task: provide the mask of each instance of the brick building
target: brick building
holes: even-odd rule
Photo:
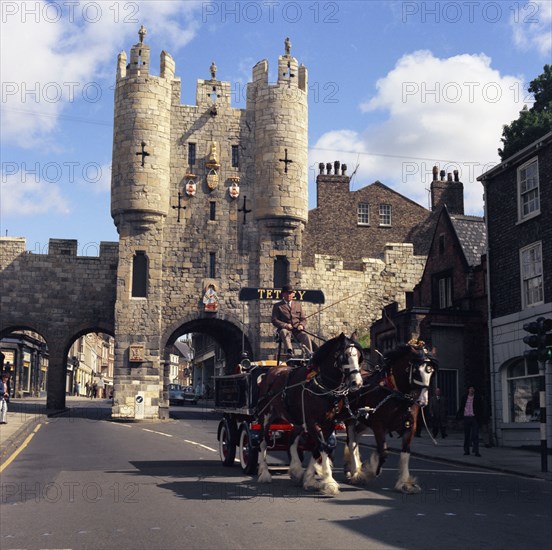
[[[413,243],[414,254],[423,255],[427,252],[427,232],[423,232],[418,229],[428,219],[428,210],[415,202],[378,181],[354,191],[350,191],[350,178],[346,173],[347,167],[337,162],[319,165],[320,172],[316,181],[317,197],[316,208],[309,211],[309,217],[304,236],[303,261],[305,265],[313,265],[315,254],[326,254],[342,257],[346,268],[359,269],[361,258],[381,258],[387,243]]]
[[[537,361],[525,358],[524,351],[528,349],[522,338],[529,334],[523,330],[523,325],[540,317],[552,318],[552,182],[552,131],[504,161],[480,177],[485,189],[485,212],[488,228],[488,272],[490,292],[490,340],[492,395],[494,406],[494,430],[501,445],[535,445],[539,443],[538,393],[543,374]],[[549,365],[546,376],[547,441],[552,441],[552,384]]]
[[[407,307],[401,310],[396,303],[384,308],[382,318],[373,325],[371,331],[372,348],[383,352],[414,337],[420,338],[435,347],[440,363],[440,369],[436,377],[436,382],[447,397],[450,415],[454,414],[460,396],[466,384],[474,384],[490,400],[488,375],[487,310],[487,295],[485,283],[486,260],[484,256],[486,244],[486,230],[483,218],[463,215],[463,204],[449,201],[455,214],[450,211],[446,203],[441,203],[434,212],[436,220],[425,266],[421,279],[407,299]]]

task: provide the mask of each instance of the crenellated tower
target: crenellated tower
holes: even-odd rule
[[[196,79],[196,105],[181,105],[181,81],[175,77],[175,61],[165,52],[161,53],[159,77],[150,74],[150,49],[144,40],[146,32],[142,26],[138,43],[131,47],[129,63],[124,52],[118,58],[115,99],[111,213],[120,235],[115,314],[116,370],[114,417],[167,417],[168,350],[176,338],[187,331],[214,335],[223,347],[228,367],[238,362],[246,337],[249,350],[262,359],[275,354],[270,313],[272,302],[249,304],[246,311],[237,299],[241,287],[279,287],[289,281],[301,286],[302,237],[308,214],[307,71],[291,56],[289,38],[285,43],[285,52],[278,60],[278,80],[273,85],[268,83],[268,61],[260,61],[253,69],[253,81],[248,85],[246,109],[231,107],[231,83],[219,79],[214,61],[209,68],[210,78]],[[206,290],[216,293],[216,305],[205,306]]]
[[[254,66],[248,90],[248,108],[254,121],[255,178],[256,190],[253,211],[259,234],[259,286],[278,287],[288,282],[301,286],[301,261],[302,237],[308,217],[308,111],[307,98],[308,94],[307,69],[291,55],[291,44],[288,37],[285,42],[285,54],[278,57],[278,78],[275,84],[268,83],[268,63],[265,59]],[[272,346],[270,335],[272,328],[262,306],[258,316],[263,320],[264,340],[268,349]]]
[[[159,77],[150,75],[150,47],[144,43],[145,30],[142,26],[140,30],[140,41],[131,48],[129,64],[125,51],[119,54],[116,82],[112,174],[112,190],[111,213],[119,232],[123,224],[130,224],[134,227],[144,229],[167,216],[169,207],[170,145],[171,98],[175,65],[170,55],[163,51],[161,55],[161,71]]]

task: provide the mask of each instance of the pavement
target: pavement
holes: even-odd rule
[[[481,458],[474,455],[463,456],[463,432],[451,430],[446,439],[439,438],[434,441],[424,428],[420,437],[415,438],[411,451],[412,456],[429,458],[464,466],[484,469],[552,481],[552,455],[547,456],[547,472],[542,472],[542,463],[540,450],[505,447],[485,447],[482,441],[480,445]],[[24,442],[26,437],[33,432],[37,424],[46,422],[48,417],[55,416],[67,410],[61,411],[47,410],[45,398],[11,399],[8,410],[8,423],[0,426],[0,468]],[[93,400],[80,397],[67,397],[66,402],[67,408],[94,408],[94,414],[105,418],[109,414],[110,400],[102,399]],[[388,438],[389,450],[396,451],[400,450],[400,438]],[[199,404],[208,411],[213,407],[208,400]]]

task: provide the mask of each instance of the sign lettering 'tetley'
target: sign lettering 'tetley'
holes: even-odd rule
[[[267,288],[243,288],[240,290],[239,297],[240,301],[265,300],[279,300],[282,298],[281,293],[281,289]],[[297,289],[295,291],[294,300],[322,304],[324,303],[324,295],[322,291],[318,290],[303,290]]]

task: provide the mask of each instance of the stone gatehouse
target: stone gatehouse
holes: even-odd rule
[[[404,293],[411,290],[421,277],[425,256],[415,255],[412,243],[386,243],[379,257],[361,259],[354,270],[347,269],[339,255],[314,253],[305,266],[302,255],[308,218],[308,73],[288,49],[278,58],[278,81],[268,83],[268,60],[254,65],[245,110],[230,106],[230,83],[218,80],[214,63],[209,69],[210,77],[196,82],[196,105],[181,105],[181,79],[175,76],[175,62],[167,52],[161,52],[158,77],[150,72],[150,49],[141,30],[138,43],[118,56],[115,95],[111,213],[119,234],[119,243],[102,243],[99,257],[77,257],[75,241],[52,240],[46,255],[26,253],[24,239],[0,239],[2,299],[0,337],[19,328],[33,329],[44,337],[50,350],[48,405],[56,408],[65,405],[64,385],[67,350],[78,336],[88,331],[101,331],[116,337],[113,417],[142,419],[168,417],[169,349],[182,334],[197,332],[213,337],[224,351],[228,368],[235,366],[243,349],[255,358],[276,356],[270,317],[272,301],[240,303],[237,293],[244,287],[278,288],[288,280],[300,288],[322,289],[332,307],[317,314],[319,306],[305,303],[306,315],[313,314],[310,328],[326,337],[359,329],[365,333],[384,305],[394,300],[404,307]]]

